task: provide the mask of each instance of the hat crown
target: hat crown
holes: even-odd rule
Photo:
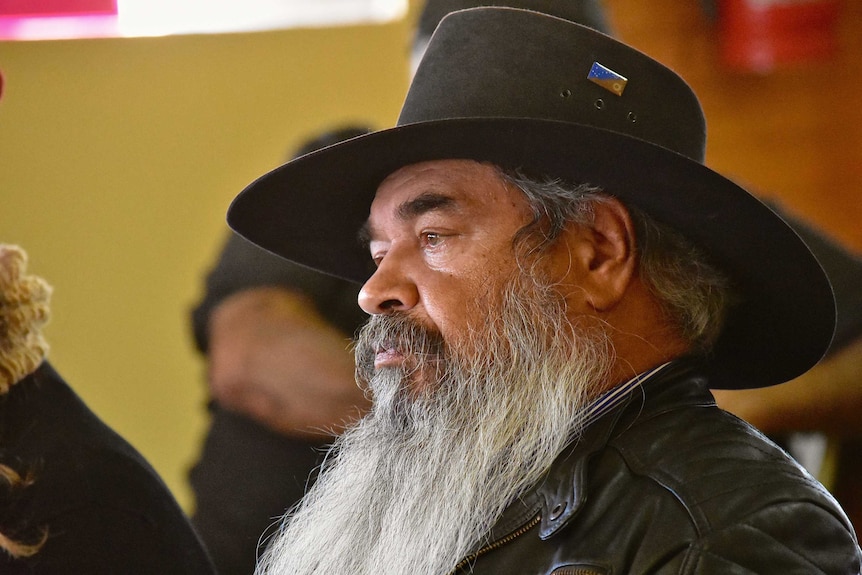
[[[676,73],[642,53],[590,28],[566,20],[527,10],[499,8],[473,8],[452,13],[442,20],[417,70],[398,120],[398,125],[458,118],[520,118],[541,119],[593,126],[651,142],[702,163],[705,155],[705,121],[699,102],[690,87]],[[589,78],[596,64],[611,72],[597,82]],[[520,41],[500,42],[500,38],[512,38]],[[613,81],[615,74],[623,79]]]
[[[517,8],[535,11],[576,22],[609,34],[610,29],[601,0],[442,0],[427,0],[419,17],[416,33],[416,39],[429,38],[443,17],[451,12],[478,7],[502,7]]]

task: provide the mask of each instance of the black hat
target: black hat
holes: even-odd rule
[[[645,55],[593,29],[542,13],[508,8],[476,8],[452,13],[442,20],[417,71],[396,127],[349,140],[299,158],[257,179],[233,201],[227,222],[245,238],[279,255],[336,276],[363,283],[374,271],[370,256],[355,236],[367,218],[376,189],[385,177],[404,166],[423,161],[453,158],[472,159],[534,174],[593,184],[675,229],[702,248],[731,279],[744,300],[732,309],[709,363],[710,385],[717,388],[759,387],[779,383],[802,374],[820,359],[830,343],[835,321],[834,301],[828,279],[804,243],[775,213],[736,184],[704,166],[705,120],[695,95],[678,75]]]

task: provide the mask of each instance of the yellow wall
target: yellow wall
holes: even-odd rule
[[[54,284],[53,319],[47,332],[53,347],[49,358],[91,407],[151,461],[187,509],[192,504],[185,478],[205,426],[203,367],[191,344],[186,313],[199,293],[202,273],[212,260],[225,233],[224,216],[229,201],[250,181],[274,166],[308,134],[337,122],[360,121],[383,127],[394,123],[406,86],[408,26],[401,22],[388,25],[211,36],[0,43],[0,67],[7,83],[0,105],[0,242],[21,244],[30,254],[30,269]]]

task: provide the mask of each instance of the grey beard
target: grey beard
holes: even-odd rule
[[[460,343],[450,343],[405,316],[374,316],[362,330],[356,348],[358,380],[375,393],[372,413],[338,439],[319,479],[297,509],[287,515],[281,529],[259,563],[257,574],[381,573],[434,575],[449,573],[461,559],[479,546],[507,506],[540,480],[558,454],[581,433],[584,409],[607,377],[613,356],[607,338],[600,330],[577,330],[565,316],[563,300],[552,290],[520,275],[500,300],[497,316],[485,316],[469,330],[472,336]],[[393,342],[416,361],[412,369],[373,369],[374,352],[379,342]]]

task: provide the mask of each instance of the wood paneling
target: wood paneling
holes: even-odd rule
[[[827,60],[788,67],[760,75],[734,72],[721,65],[718,49],[718,30],[695,0],[605,0],[617,35],[624,41],[640,49],[673,68],[690,83],[702,101],[708,124],[708,164],[723,174],[739,180],[762,196],[776,198],[788,209],[818,225],[858,251],[862,251],[862,200],[862,106],[862,1],[844,1],[838,29],[839,53]]]

